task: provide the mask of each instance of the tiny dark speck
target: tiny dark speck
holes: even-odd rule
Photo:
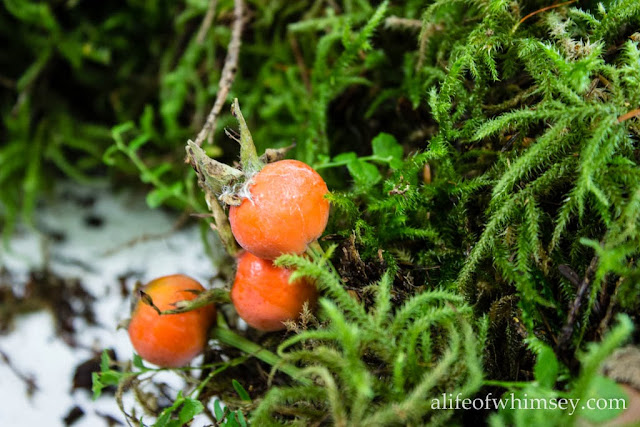
[[[96,215],[89,215],[84,218],[84,220],[85,224],[89,227],[94,228],[98,228],[102,226],[104,222],[103,218]]]
[[[81,418],[85,413],[83,409],[76,405],[69,412],[63,419],[63,421],[65,426],[69,426],[73,424]]]
[[[63,231],[51,230],[47,232],[47,234],[52,241],[56,243],[61,243],[65,241],[66,240],[66,236]]]

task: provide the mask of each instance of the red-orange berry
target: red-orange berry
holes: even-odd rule
[[[326,184],[322,178],[314,169],[302,162],[295,160],[282,160],[267,165],[253,177],[248,185],[250,196],[242,200],[241,205],[230,207],[229,220],[234,237],[245,250],[261,258],[274,259],[284,253],[302,254],[306,249],[308,244],[320,237],[326,227],[329,214],[329,203],[325,196],[328,192]]]
[[[315,285],[309,281],[302,279],[289,283],[291,270],[277,267],[270,261],[259,258],[248,252],[244,252],[238,258],[238,267],[234,283],[231,292],[231,299],[240,317],[248,324],[257,329],[265,331],[277,331],[285,328],[283,322],[297,319],[300,315],[305,301],[313,308],[317,300],[317,291]]]
[[[128,330],[129,336],[135,350],[141,357],[149,362],[162,367],[179,367],[187,365],[192,359],[203,351],[207,343],[207,332],[215,320],[216,310],[213,304],[202,307],[195,310],[177,314],[159,315],[155,309],[142,301],[138,301],[132,315]],[[151,298],[153,303],[160,311],[175,309],[174,303],[183,300],[190,300],[196,297],[197,293],[205,290],[198,282],[191,278],[183,275],[172,275],[158,278],[148,283],[142,291]]]

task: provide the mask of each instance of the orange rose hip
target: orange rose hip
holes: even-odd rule
[[[234,237],[245,250],[261,258],[274,259],[284,253],[302,254],[306,249],[308,244],[320,237],[326,227],[329,215],[329,201],[324,197],[328,192],[326,184],[320,175],[305,163],[295,160],[282,160],[267,165],[253,177],[248,186],[250,198],[244,198],[239,206],[231,206],[229,214],[229,220]]]
[[[244,252],[238,258],[238,267],[234,283],[231,292],[231,299],[240,317],[248,324],[256,329],[267,331],[277,331],[285,328],[284,321],[295,320],[300,316],[304,303],[308,301],[310,306],[314,306],[317,300],[317,291],[314,283],[301,279],[289,284],[290,270],[274,266],[271,261],[259,258],[248,252]]]
[[[162,367],[179,367],[187,365],[192,359],[203,351],[207,342],[207,332],[215,320],[216,310],[213,304],[180,314],[159,315],[153,307],[139,300],[136,305],[128,328],[129,337],[135,350],[141,357],[149,362]],[[173,304],[178,301],[195,299],[197,293],[205,290],[198,282],[188,276],[180,275],[171,275],[158,278],[147,284],[143,290],[150,297],[157,308],[162,311],[175,308]]]

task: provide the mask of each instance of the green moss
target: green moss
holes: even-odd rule
[[[463,421],[463,412],[433,413],[423,405],[445,391],[461,390],[470,397],[529,389],[532,394],[586,396],[593,387],[585,375],[626,339],[638,342],[637,325],[640,241],[640,169],[638,109],[640,105],[640,3],[632,0],[588,1],[548,8],[551,2],[490,0],[296,2],[252,0],[241,47],[238,72],[228,100],[238,97],[258,150],[297,144],[291,155],[316,167],[330,184],[333,211],[327,237],[338,245],[330,260],[286,259],[320,282],[325,296],[318,322],[281,343],[281,356],[301,364],[316,382],[259,388],[253,406],[230,405],[263,422],[313,422],[392,424]],[[139,2],[95,7],[79,2],[38,3],[25,0],[5,0],[0,22],[3,42],[0,109],[5,126],[0,154],[0,212],[5,236],[19,217],[28,220],[47,183],[64,176],[83,181],[106,176],[123,185],[150,184],[149,204],[205,211],[193,174],[183,162],[185,141],[196,136],[213,104],[230,35],[234,1],[218,0],[213,27],[200,38],[199,29],[210,2]],[[230,164],[239,149],[222,131],[237,125],[225,106],[207,153]],[[205,389],[212,393],[233,393],[230,381],[211,381]],[[497,425],[525,422],[521,414],[500,414],[491,419]],[[557,365],[559,375],[543,373],[536,359]],[[277,346],[286,336],[262,340],[264,346]],[[606,335],[618,313],[621,324]],[[566,422],[564,415],[540,420]]]

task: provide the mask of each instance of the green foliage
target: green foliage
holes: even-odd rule
[[[116,385],[125,378],[121,372],[111,369],[110,364],[110,359],[107,351],[105,349],[101,355],[100,372],[92,372],[92,384],[93,398],[94,400],[100,397],[104,388],[108,386]],[[140,361],[138,357],[137,361]]]
[[[558,361],[550,348],[544,345],[540,346],[535,372],[535,382],[503,384],[510,390],[501,397],[509,400],[513,394],[517,399],[529,399],[530,403],[540,398],[543,406],[535,406],[540,409],[532,410],[502,409],[490,418],[490,425],[495,426],[519,426],[540,425],[569,426],[579,424],[581,419],[596,423],[610,421],[621,413],[623,409],[629,407],[629,401],[621,387],[612,380],[599,374],[600,366],[613,350],[626,342],[634,327],[629,317],[621,315],[618,319],[618,323],[600,343],[590,343],[587,350],[579,356],[581,367],[580,374],[567,385],[565,389],[555,389]],[[553,401],[557,402],[561,399],[566,399],[574,402],[570,410],[562,411],[552,407],[547,403]],[[595,404],[598,400],[603,408],[595,409]]]
[[[142,130],[138,130],[131,121],[117,126],[112,129],[112,134],[115,144],[109,147],[104,153],[103,160],[107,165],[115,166],[118,162],[113,155],[119,151],[126,155],[129,161],[138,169],[141,181],[151,185],[155,188],[147,194],[146,203],[151,208],[156,208],[164,203],[174,205],[180,208],[190,207],[201,211],[205,211],[194,191],[195,185],[194,173],[188,173],[181,182],[172,179],[167,182],[163,177],[171,172],[172,168],[170,164],[164,162],[152,167],[147,166],[138,153],[143,146],[152,138],[147,125],[152,119],[151,110],[147,109],[142,119]],[[140,133],[129,142],[125,142],[124,135],[136,131]]]
[[[431,412],[430,398],[455,391],[471,397],[487,395],[483,385],[530,396],[587,398],[598,391],[615,396],[619,390],[597,372],[605,356],[629,337],[637,344],[639,334],[630,330],[640,308],[640,125],[640,33],[640,3],[633,0],[589,1],[563,5],[540,1],[446,0],[301,2],[250,0],[237,76],[227,100],[238,97],[258,151],[297,143],[291,155],[314,166],[328,181],[333,209],[326,238],[337,245],[335,252],[310,258],[284,257],[279,262],[298,268],[296,274],[314,277],[323,292],[319,322],[295,326],[296,335],[252,337],[302,368],[304,382],[287,381],[253,392],[244,379],[230,374],[223,388],[235,397],[214,409],[217,422],[243,426],[243,412],[261,423],[312,422],[328,415],[335,424],[461,423],[462,414],[449,411]],[[234,1],[129,1],[123,4],[86,5],[82,2],[42,3],[26,0],[5,0],[0,17],[0,36],[11,41],[1,57],[0,83],[9,90],[0,94],[0,109],[5,127],[0,154],[0,216],[6,237],[19,217],[31,219],[37,201],[52,179],[65,176],[84,182],[107,176],[124,185],[144,184],[150,207],[162,205],[199,212],[206,211],[192,171],[183,163],[185,142],[200,130],[216,96],[233,17]],[[237,122],[224,107],[206,154],[231,164],[239,148],[222,133]],[[501,412],[491,418],[493,425],[525,425],[532,411]],[[528,425],[572,422],[565,411],[539,411]],[[96,389],[132,380],[125,374],[106,369],[95,379]],[[206,32],[199,31],[210,4],[216,4],[214,23]],[[178,422],[188,394],[163,417]],[[581,414],[591,420],[616,414]],[[198,408],[189,402],[184,417]],[[255,364],[242,366],[254,374]]]
[[[180,390],[174,401],[173,405],[163,410],[154,424],[155,427],[177,427],[182,426],[193,419],[198,414],[202,412],[204,408],[200,401],[182,396],[182,392]],[[177,411],[177,417],[174,416]]]
[[[127,417],[128,422],[143,425],[143,418],[138,419],[133,415],[127,412],[122,401],[122,393],[129,388],[133,388],[138,396],[144,396],[139,387],[159,372],[167,370],[162,368],[158,369],[146,367],[139,355],[135,354],[132,362],[134,369],[130,366],[118,370],[105,349],[101,356],[100,372],[92,373],[93,394],[94,400],[100,397],[105,387],[110,386],[117,386],[118,390],[116,394],[119,407]],[[191,422],[195,417],[203,412],[205,408],[201,400],[203,392],[212,379],[221,373],[245,360],[245,357],[216,364],[204,365],[199,368],[208,370],[207,376],[186,395],[180,389],[170,405],[151,415],[155,417],[154,427],[163,427],[182,426]],[[241,410],[231,411],[227,408],[223,408],[218,398],[214,403],[214,415],[218,425],[229,427],[244,427],[248,425],[246,419]],[[231,384],[242,401],[251,402],[249,394],[239,382],[234,379]],[[183,371],[187,371],[191,368],[184,368]]]
[[[216,421],[219,426],[230,427],[246,427],[248,423],[245,417],[241,411],[234,411],[230,412],[225,408],[223,409],[219,400],[214,401],[214,413]]]
[[[630,40],[624,43],[617,58],[604,59],[603,45],[597,41],[598,31],[591,38],[569,18],[550,12],[545,25],[556,40],[541,41],[534,38],[538,28],[524,29],[522,24],[507,42],[501,40],[505,35],[492,27],[492,21],[502,19],[507,11],[496,9],[482,20],[486,33],[499,40],[493,42],[517,51],[517,57],[507,57],[515,64],[504,64],[501,78],[523,86],[524,97],[518,96],[505,112],[494,117],[464,104],[467,99],[479,97],[486,110],[499,111],[507,107],[503,101],[492,107],[489,103],[496,95],[481,91],[494,76],[494,62],[478,63],[470,52],[479,47],[470,43],[462,49],[455,64],[462,70],[469,70],[476,85],[471,92],[460,83],[461,74],[451,71],[439,91],[432,92],[431,106],[441,127],[439,135],[446,143],[463,145],[477,143],[504,146],[500,138],[512,133],[516,139],[536,141],[531,147],[517,150],[503,148],[484,176],[493,180],[491,199],[486,212],[486,224],[457,278],[457,284],[474,298],[473,280],[485,258],[495,259],[495,265],[506,282],[515,286],[531,330],[545,322],[534,307],[559,308],[566,304],[565,286],[557,284],[557,273],[548,268],[553,264],[586,265],[583,260],[586,251],[578,246],[582,237],[589,236],[609,240],[607,230],[627,208],[638,182],[625,181],[638,173],[637,153],[632,147],[638,136],[637,129],[621,117],[640,101],[633,85],[638,84],[638,62],[633,59],[638,53],[638,45]],[[600,263],[584,317],[588,319],[605,276],[612,269]],[[637,245],[615,259],[624,264],[637,254]],[[564,202],[556,209],[540,209],[549,203],[551,196]],[[470,114],[462,126],[455,125],[456,114]],[[514,75],[510,68],[517,65],[526,71],[526,75]],[[596,23],[596,17],[581,10],[580,17]],[[637,223],[624,238],[637,239]],[[578,339],[582,339],[589,323],[583,323]],[[621,82],[628,79],[634,82],[631,86]],[[622,13],[621,9],[612,8],[611,13]],[[494,54],[501,62],[508,59]],[[626,167],[625,173],[619,169],[623,163]],[[489,40],[482,40],[485,49]]]
[[[323,157],[324,162],[315,165],[316,170],[327,168],[342,166],[346,166],[350,174],[354,180],[355,187],[362,191],[365,191],[379,182],[383,178],[375,164],[376,163],[387,165],[393,169],[397,169],[403,166],[403,149],[394,136],[386,133],[381,133],[371,142],[373,151],[372,156],[366,156],[358,157],[355,152],[348,152],[342,153],[334,157],[330,161],[328,157]]]
[[[480,323],[480,331],[474,331],[470,309],[458,295],[441,290],[425,292],[407,301],[393,313],[390,299],[393,271],[387,271],[379,281],[371,286],[375,297],[375,304],[367,311],[350,296],[327,262],[330,252],[325,256],[316,253],[313,260],[296,256],[282,255],[276,264],[296,268],[292,280],[301,276],[313,278],[328,298],[320,300],[322,327],[302,332],[284,341],[278,351],[285,361],[304,363],[301,377],[317,380],[313,385],[271,389],[253,414],[252,421],[256,426],[271,423],[280,406],[286,406],[288,415],[294,414],[296,423],[309,423],[326,413],[330,414],[332,425],[397,425],[420,424],[428,419],[442,421],[453,413],[444,414],[432,410],[432,401],[446,391],[470,396],[479,389],[482,379],[482,369],[479,351],[486,331]]]
[[[209,98],[194,67],[208,51],[209,68],[213,68],[213,53],[218,39],[211,33],[206,38],[213,43],[194,43],[185,50],[177,34],[183,34],[186,22],[195,20],[206,11],[206,2],[189,2],[185,5],[163,1],[145,2],[133,0],[119,6],[105,4],[97,7],[79,2],[35,2],[31,0],[5,0],[0,11],[0,38],[10,41],[0,57],[2,86],[7,90],[0,93],[0,111],[5,129],[2,133],[0,185],[3,189],[0,195],[0,223],[5,238],[9,237],[18,218],[31,223],[36,202],[55,180],[63,176],[87,184],[114,174],[103,167],[102,155],[112,142],[110,129],[119,123],[141,121],[151,149],[149,155],[157,165],[173,171],[173,161],[166,162],[166,155],[184,156],[176,139],[190,137],[196,124],[186,123],[180,118],[185,110],[193,105],[186,99],[195,86],[200,92],[193,104],[196,119],[205,115]],[[172,175],[171,186],[179,182],[184,170]],[[162,111],[162,123],[154,117],[154,111]],[[117,162],[128,173],[133,173],[130,166]],[[160,193],[152,202],[159,202],[167,195]],[[161,64],[151,62],[161,56]],[[171,154],[170,146],[177,150]]]

